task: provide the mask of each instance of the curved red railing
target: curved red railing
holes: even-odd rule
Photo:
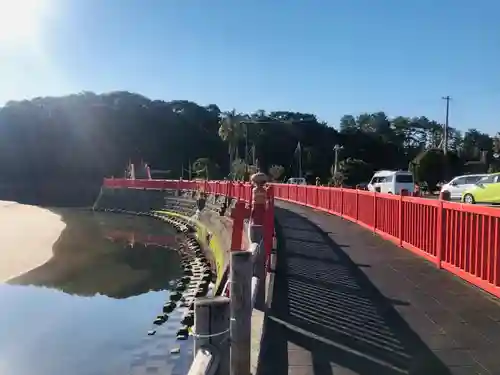
[[[306,206],[333,214],[354,222],[411,251],[433,262],[438,266],[495,295],[500,298],[500,209],[489,207],[469,205],[452,202],[414,197],[375,193],[352,189],[274,184],[275,198]]]
[[[275,198],[306,206],[333,214],[354,222],[365,228],[434,263],[439,267],[450,272],[500,298],[500,209],[487,207],[414,197],[376,193],[353,189],[321,187],[305,185],[272,184]],[[223,195],[250,202],[252,192],[250,184],[224,181],[144,180],[104,179],[104,186],[114,188],[203,190],[209,193]]]

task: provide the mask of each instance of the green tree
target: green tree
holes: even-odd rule
[[[195,176],[199,178],[210,179],[220,179],[220,170],[218,165],[214,163],[208,158],[199,158],[193,163],[192,167],[192,171]]]
[[[220,137],[223,141],[227,143],[228,149],[229,161],[229,165],[232,166],[235,160],[239,159],[239,143],[244,135],[244,128],[241,122],[245,119],[244,115],[238,113],[233,109],[232,111],[224,113],[223,118],[222,116],[218,133]]]
[[[271,177],[273,181],[279,181],[280,179],[283,175],[285,171],[285,169],[283,166],[279,165],[272,165],[269,169],[269,174]]]

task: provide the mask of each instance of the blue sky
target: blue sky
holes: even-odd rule
[[[0,103],[37,96],[58,95],[86,90],[100,92],[123,90],[138,92],[154,99],[187,99],[203,104],[217,103],[223,110],[234,108],[241,111],[281,109],[316,113],[320,119],[337,126],[341,115],[383,110],[389,115],[426,116],[439,121],[444,120],[444,95],[453,96],[450,124],[463,130],[473,126],[492,133],[500,130],[496,108],[500,105],[500,1],[496,0],[348,0],[37,0],[45,5],[42,10],[38,9],[26,20],[25,12],[0,12],[12,27],[0,26]],[[24,23],[29,25],[29,31],[12,33]],[[3,0],[8,3],[33,3],[33,0]]]

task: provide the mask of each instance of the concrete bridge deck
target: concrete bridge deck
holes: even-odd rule
[[[272,302],[265,321],[258,375],[315,375],[450,374],[500,374],[500,306],[499,301],[409,252],[386,241],[354,224],[337,217],[292,204],[277,202],[276,214],[279,239],[278,262],[272,288]]]

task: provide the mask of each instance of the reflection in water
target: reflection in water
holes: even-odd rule
[[[55,374],[102,375],[126,374],[134,352],[140,351],[140,345],[162,305],[169,298],[167,290],[173,279],[181,276],[178,254],[171,249],[155,246],[146,246],[135,240],[132,247],[127,239],[114,238],[113,242],[105,237],[118,231],[134,234],[135,239],[146,236],[172,238],[171,246],[175,247],[175,231],[163,223],[152,219],[76,210],[59,210],[67,226],[53,249],[54,256],[47,263],[0,286],[0,299],[2,306],[0,313],[0,375],[51,375]]]
[[[176,246],[176,234],[173,229],[158,221],[148,218],[93,212],[63,210],[57,213],[61,214],[67,225],[60,238],[53,246],[53,258],[43,265],[8,282],[12,284],[45,286],[59,289],[67,293],[88,296],[102,294],[115,298],[124,298],[144,293],[150,290],[168,289],[168,282],[174,277],[180,276],[179,260],[177,252],[163,247],[142,244],[137,240],[131,243],[128,238],[118,238],[110,242],[109,233],[129,233],[128,237],[151,237],[171,238],[170,247]]]

